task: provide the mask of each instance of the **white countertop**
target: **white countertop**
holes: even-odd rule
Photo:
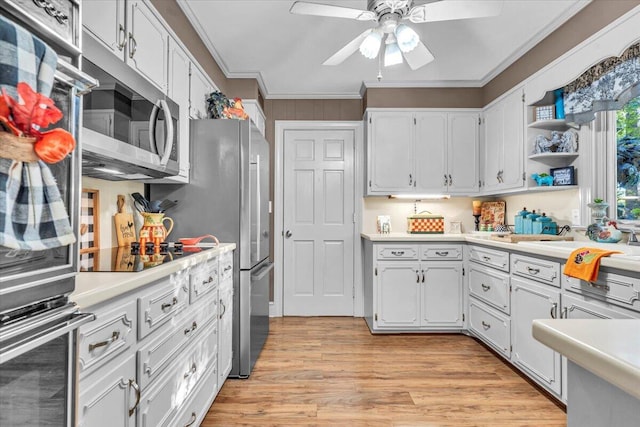
[[[515,250],[526,253],[557,258],[562,261],[566,260],[574,249],[578,247],[605,247],[615,250],[626,251],[632,247],[622,244],[602,244],[589,241],[559,242],[538,241],[513,243],[491,240],[489,233],[451,234],[420,234],[398,233],[381,234],[377,233],[361,233],[361,238],[375,242],[436,242],[443,241],[448,242],[453,241],[473,243],[494,247],[498,249]],[[608,267],[640,273],[640,256],[616,255],[602,258],[601,267]],[[634,251],[640,250],[638,247],[633,247]],[[563,243],[570,243],[566,246],[562,246]]]
[[[533,321],[533,336],[542,343],[564,355],[570,360],[635,397],[640,399],[640,319],[547,319]]]
[[[144,286],[152,282],[163,278],[173,273],[203,262],[217,255],[234,250],[236,246],[235,243],[222,243],[217,247],[209,249],[202,248],[202,252],[177,260],[138,272],[80,272],[76,278],[75,290],[70,297],[81,309],[86,310],[116,297]]]

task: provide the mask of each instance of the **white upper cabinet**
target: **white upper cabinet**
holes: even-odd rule
[[[265,135],[266,118],[262,109],[257,99],[242,99],[243,106],[245,111],[249,116],[263,136]]]
[[[176,41],[171,38],[169,40],[169,52],[168,56],[169,64],[168,95],[171,99],[179,105],[180,109],[179,117],[180,165],[180,173],[175,179],[180,182],[188,182],[190,165],[189,158],[189,87],[190,59],[184,50]]]
[[[367,156],[368,160],[367,195],[385,195],[399,193],[437,193],[470,194],[477,193],[479,186],[479,113],[474,111],[372,111],[367,114]]]
[[[193,119],[202,119],[207,118],[206,98],[210,93],[214,91],[214,87],[204,72],[192,62],[191,64],[190,85],[189,93],[190,100],[189,117]]]
[[[82,2],[83,17],[83,24],[89,34],[159,88],[166,93],[167,89],[167,80],[168,32],[160,21],[143,1],[135,0],[95,0]]]
[[[524,117],[524,95],[521,87],[516,89],[484,111],[485,133],[483,192],[488,193],[496,193],[504,190],[520,188],[524,185],[523,175],[525,122]]]

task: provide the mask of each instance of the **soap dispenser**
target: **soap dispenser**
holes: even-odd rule
[[[525,206],[522,211],[517,212],[516,216],[515,217],[515,233],[518,234],[523,234],[524,232],[524,226],[523,222],[525,218],[530,212],[528,212]]]
[[[523,233],[526,234],[533,234],[533,221],[537,219],[541,215],[537,214],[535,210],[534,209],[531,213],[527,214],[523,221]]]

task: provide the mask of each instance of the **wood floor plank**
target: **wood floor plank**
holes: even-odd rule
[[[295,426],[468,427],[553,427],[566,425],[566,413],[520,376],[508,365],[472,338],[466,336],[445,334],[371,335],[363,319],[328,317],[317,318],[288,317],[271,319],[271,332],[249,380],[227,380],[201,426]]]

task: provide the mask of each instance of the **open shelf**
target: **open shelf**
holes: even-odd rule
[[[548,120],[541,120],[530,123],[528,126],[530,128],[542,129],[554,131],[565,131],[569,129],[579,129],[579,127],[572,125],[568,123],[563,119],[552,119]]]
[[[576,152],[572,153],[564,153],[551,152],[547,153],[542,153],[529,155],[528,159],[543,163],[550,166],[555,167],[559,167],[566,166],[573,162],[580,154]]]
[[[565,185],[561,186],[529,186],[527,189],[527,193],[540,192],[540,193],[545,192],[563,191],[564,190],[578,189],[580,187],[577,185]]]

